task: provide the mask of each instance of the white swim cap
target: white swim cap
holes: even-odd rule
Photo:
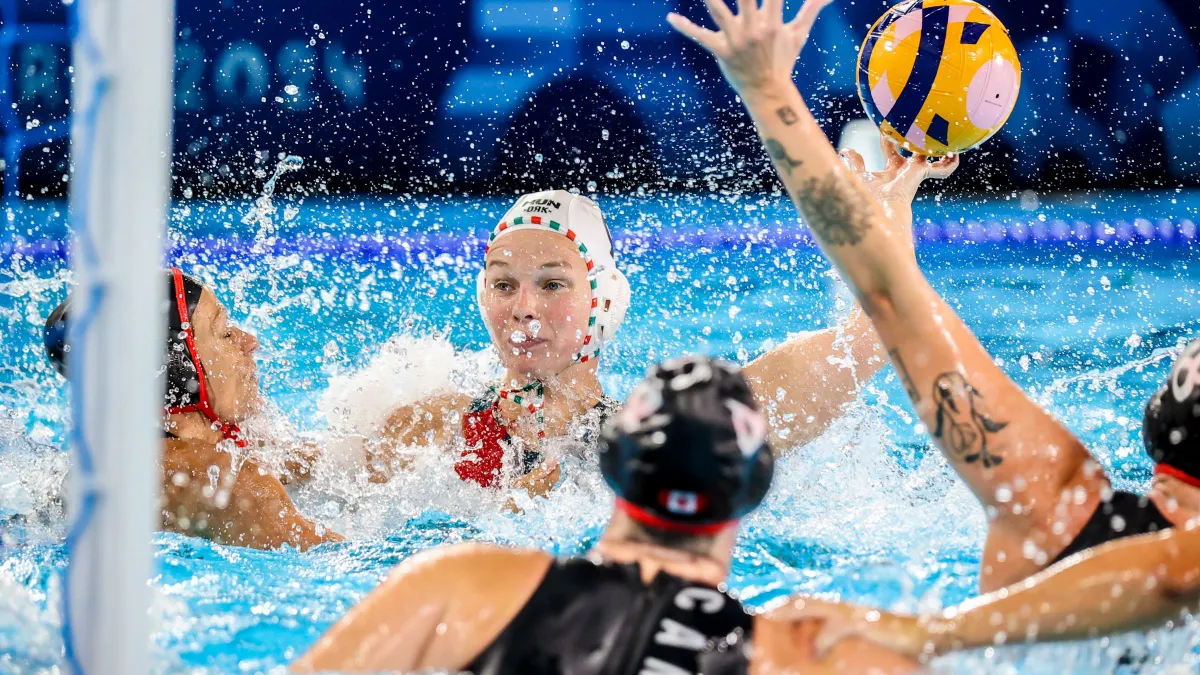
[[[593,358],[606,340],[611,339],[621,324],[629,306],[631,293],[628,281],[616,266],[611,235],[599,207],[589,198],[562,190],[551,190],[523,195],[494,228],[489,239],[489,250],[497,239],[511,232],[528,229],[540,229],[558,233],[575,243],[588,269],[592,294],[588,333],[577,359],[583,362]],[[481,270],[477,282],[477,298],[481,301],[485,288],[485,273]],[[488,321],[481,304],[480,308],[486,325]]]

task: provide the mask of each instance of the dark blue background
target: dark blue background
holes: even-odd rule
[[[177,6],[175,187],[177,194],[197,196],[246,191],[263,180],[253,173],[282,152],[301,154],[315,170],[317,190],[487,191],[595,183],[599,189],[753,189],[773,185],[753,131],[709,56],[673,34],[662,18],[672,9],[702,19],[701,0],[473,0],[469,2],[182,0]],[[1024,86],[1017,109],[1004,131],[975,154],[950,188],[1003,190],[1018,187],[1055,189],[1121,185],[1172,186],[1200,181],[1200,9],[1193,0],[992,0],[986,3],[1009,27],[1023,60]],[[6,194],[58,195],[65,191],[68,41],[63,6],[52,0],[0,0],[0,51],[10,64],[0,77]],[[849,118],[864,116],[854,91],[854,60],[867,28],[889,4],[875,0],[840,1],[825,11],[796,79],[833,136]]]

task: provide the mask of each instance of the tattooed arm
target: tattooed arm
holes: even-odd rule
[[[794,448],[811,440],[827,428],[858,393],[859,384],[875,373],[884,362],[885,355],[868,317],[856,306],[848,317],[837,327],[797,337],[767,352],[746,366],[743,371],[768,419],[773,433],[772,448]],[[944,179],[956,169],[959,160],[953,158],[932,166],[920,156],[904,160],[894,144],[881,137],[881,149],[887,164],[880,172],[867,172],[863,158],[850,149],[841,156],[864,184],[873,199],[878,201],[892,222],[908,231],[912,228],[912,202],[922,182],[928,178]],[[913,257],[911,236],[907,241]]]
[[[950,462],[986,507],[991,522],[980,581],[985,591],[1016,581],[1045,567],[1071,541],[1094,511],[1107,480],[1078,440],[1031,400],[998,368],[967,327],[929,285],[915,262],[910,230],[890,219],[857,179],[840,162],[791,80],[791,69],[819,11],[830,0],[807,0],[792,23],[782,23],[782,0],[766,0],[760,9],[753,0],[740,0],[736,17],[721,0],[706,0],[719,31],[705,30],[674,14],[670,23],[716,55],[727,79],[741,95],[788,190],[824,250],[858,294],[921,418]]]

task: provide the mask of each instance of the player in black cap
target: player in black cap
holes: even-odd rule
[[[1059,560],[1099,544],[1125,537],[1154,532],[1185,524],[1200,516],[1200,339],[1188,345],[1174,364],[1167,381],[1151,398],[1145,410],[1143,424],[1143,442],[1146,452],[1155,463],[1154,476],[1150,491],[1144,496],[1113,490],[1111,498],[1102,501],[1091,518],[1069,546],[1057,556]]]
[[[298,671],[374,672],[437,669],[483,673],[742,673],[750,662],[802,667],[812,658],[811,635],[821,621],[751,616],[724,587],[740,520],[764,500],[775,463],[766,439],[766,425],[744,378],[732,365],[706,358],[685,358],[655,367],[602,435],[600,469],[616,495],[616,507],[603,537],[585,558],[556,559],[542,552],[471,543],[441,547],[404,561],[384,583],[343,617],[292,669]],[[915,663],[874,646],[847,644],[831,657],[847,673],[872,665],[881,673],[907,673]],[[753,641],[752,657],[744,647]]]
[[[839,603],[792,597],[759,614],[748,614],[724,585],[740,520],[762,503],[774,470],[763,421],[744,379],[733,366],[706,358],[686,358],[656,366],[603,434],[600,467],[617,498],[614,513],[598,545],[583,558],[556,559],[542,552],[473,543],[439,547],[413,556],[340,620],[290,669],[294,672],[467,671],[479,675],[747,673],[911,673],[928,656],[995,644],[998,632],[1045,640],[1067,640],[1158,623],[1195,603],[1197,595],[1195,554],[1200,536],[1169,542],[1162,538],[1140,537],[1098,548],[1095,555],[1078,556],[1030,580],[928,617],[904,617]],[[1116,573],[1128,582],[1123,594],[1094,593]]]
[[[163,529],[209,538],[220,543],[265,548],[287,545],[302,548],[342,538],[298,514],[279,477],[267,473],[252,457],[235,464],[228,446],[246,447],[238,424],[255,412],[261,402],[254,356],[258,343],[255,337],[233,325],[216,296],[198,280],[173,267],[163,274],[167,291],[163,315],[168,328],[164,346],[163,453],[161,458],[163,488],[161,523]],[[69,364],[70,347],[67,341],[71,302],[69,298],[56,308],[47,319],[43,341],[50,360],[65,377]]]

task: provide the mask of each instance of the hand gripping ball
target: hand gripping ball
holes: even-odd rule
[[[911,152],[932,156],[964,151],[980,145],[1000,129],[1013,111],[1020,87],[1021,73],[1018,55],[1005,27],[989,10],[973,0],[907,0],[893,7],[872,26],[858,56],[857,83],[860,97],[869,116],[883,132]]]

